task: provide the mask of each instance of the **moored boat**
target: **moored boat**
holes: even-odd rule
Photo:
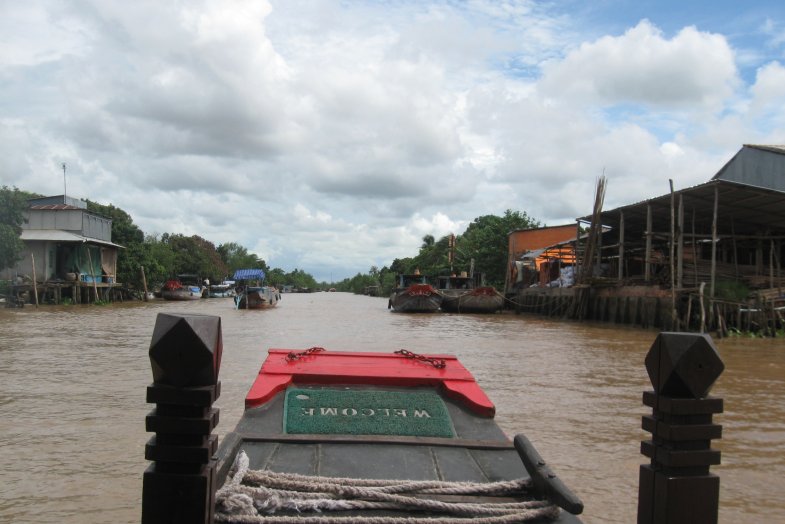
[[[494,421],[495,406],[456,357],[448,355],[418,355],[404,350],[388,353],[328,351],[318,347],[300,350],[271,349],[245,399],[245,410],[235,429],[226,434],[215,456],[216,437],[208,435],[217,422],[217,410],[210,407],[221,391],[217,378],[223,344],[218,317],[160,315],[156,324],[150,349],[155,382],[148,390],[148,403],[169,404],[164,417],[151,413],[147,431],[157,431],[148,448],[147,458],[157,462],[145,473],[142,522],[157,522],[157,516],[178,514],[186,522],[279,522],[368,522],[434,522],[433,518],[495,522],[577,523],[584,504],[554,475],[524,435],[509,439]],[[181,404],[194,434],[201,432],[201,447],[165,434],[183,432],[175,404]],[[194,341],[191,332],[201,341],[184,352],[175,342],[184,338]]]
[[[388,309],[392,309],[400,312],[437,312],[442,302],[443,297],[441,293],[429,283],[426,277],[418,272],[408,275],[404,274],[398,275],[397,287],[394,289],[388,302]]]
[[[275,307],[280,299],[280,294],[276,288],[272,286],[262,285],[257,285],[263,283],[265,276],[264,271],[260,269],[242,269],[236,271],[232,279],[240,284],[235,288],[235,293],[234,300],[236,309],[266,309]]]
[[[191,275],[178,275],[178,278],[167,280],[161,288],[161,297],[167,300],[178,301],[194,300],[201,299],[203,294],[203,289],[198,283],[198,277]]]
[[[438,278],[438,290],[444,297],[441,306],[442,311],[460,313],[493,313],[499,311],[503,306],[504,297],[492,286],[478,285],[477,279],[469,276],[464,272],[459,276],[442,276]]]
[[[208,286],[208,298],[220,298],[231,297],[235,296],[235,287],[236,283],[233,281],[224,281],[219,284],[212,284]]]

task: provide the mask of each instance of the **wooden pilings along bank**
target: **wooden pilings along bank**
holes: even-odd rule
[[[64,282],[52,282],[15,284],[10,287],[6,302],[6,307],[23,307],[27,305],[50,304],[87,304],[94,303],[100,300],[106,302],[123,299],[121,287],[116,283],[68,281]]]
[[[670,290],[650,286],[606,287],[577,286],[569,288],[529,288],[518,291],[515,295],[508,297],[510,306],[518,313],[533,313],[550,317],[575,320],[583,320],[633,325],[670,331],[701,332],[712,332],[723,338],[732,332],[745,332],[768,336],[782,335],[785,328],[785,293],[777,288],[759,291],[743,302],[713,299],[703,294],[703,288],[685,289],[672,294]]]

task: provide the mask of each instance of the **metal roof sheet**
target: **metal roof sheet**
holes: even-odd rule
[[[123,248],[123,246],[111,242],[87,237],[63,230],[49,229],[26,229],[21,232],[20,239],[24,241],[46,241],[69,242],[84,242]]]
[[[66,204],[37,204],[35,205],[31,205],[28,209],[35,210],[70,210],[85,211],[85,209],[70,205]]]
[[[703,184],[674,192],[675,204],[678,208],[679,197],[683,198],[685,230],[690,230],[694,227],[697,233],[709,233],[712,228],[715,189],[718,195],[718,230],[719,234],[750,235],[758,235],[764,232],[785,231],[785,192],[778,191],[725,180],[713,180]],[[645,201],[602,212],[602,223],[613,228],[618,228],[621,214],[624,214],[625,228],[645,230],[647,215],[647,206],[651,206],[654,228],[662,230],[662,223],[670,224],[671,208],[671,195],[669,193]],[[591,221],[591,215],[580,218],[585,221]]]

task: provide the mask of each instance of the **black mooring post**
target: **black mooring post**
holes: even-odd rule
[[[652,439],[641,442],[641,453],[651,459],[651,464],[640,466],[638,512],[638,524],[716,524],[718,520],[719,494],[719,477],[709,472],[710,466],[720,464],[720,451],[711,449],[711,440],[721,438],[722,426],[712,423],[712,415],[723,411],[723,399],[708,396],[711,387],[724,370],[724,366],[710,337],[705,334],[677,333],[661,333],[656,339],[645,359],[646,368],[655,390],[643,393],[643,403],[652,408],[652,415],[642,416],[642,428],[652,434]]]
[[[211,407],[220,394],[219,370],[222,350],[221,318],[215,316],[166,314],[160,313],[157,318],[149,351],[154,383],[147,388],[147,402],[157,405],[146,418],[146,431],[156,433],[145,446],[145,458],[153,462],[144,473],[143,483],[142,524],[176,523],[213,524],[217,436],[211,434],[218,422],[218,410]]]

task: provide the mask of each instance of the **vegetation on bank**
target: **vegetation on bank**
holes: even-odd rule
[[[437,240],[431,235],[426,235],[416,256],[394,260],[390,266],[379,269],[373,265],[367,274],[359,274],[333,285],[337,290],[363,293],[367,288],[378,286],[379,294],[389,295],[395,285],[396,274],[412,274],[418,268],[422,274],[433,276],[469,271],[473,268],[474,272],[484,274],[487,284],[501,288],[504,283],[507,265],[508,243],[508,234],[514,230],[542,227],[541,223],[524,212],[508,210],[502,216],[486,215],[474,219],[463,234],[454,237],[454,246],[451,246],[452,235],[447,235]]]
[[[112,242],[124,246],[118,253],[117,278],[125,287],[142,290],[142,267],[149,286],[153,287],[178,274],[195,274],[216,283],[231,277],[236,269],[257,268],[265,271],[269,283],[279,286],[286,284],[302,287],[314,288],[319,286],[313,276],[299,269],[287,272],[279,268],[270,268],[264,260],[251,253],[239,243],[233,242],[217,245],[197,235],[189,236],[171,233],[155,234],[145,234],[133,221],[132,217],[125,211],[112,205],[104,205],[87,200],[87,211],[112,219]],[[19,260],[24,244],[19,238],[28,199],[42,196],[4,186],[0,190],[0,269],[11,267]]]
[[[433,276],[472,270],[485,274],[487,283],[499,287],[503,285],[507,261],[507,235],[512,230],[540,227],[540,223],[523,212],[507,210],[503,216],[485,215],[474,219],[463,234],[455,236],[447,235],[437,240],[431,235],[426,235],[417,255],[395,260],[388,266],[380,268],[373,265],[365,275],[360,273],[337,283],[317,282],[311,274],[299,269],[289,272],[268,266],[266,262],[235,241],[217,245],[197,235],[188,236],[174,233],[146,234],[135,224],[127,212],[110,204],[104,205],[87,200],[87,211],[112,219],[112,242],[125,247],[118,253],[117,279],[128,288],[142,289],[142,267],[150,288],[177,274],[196,274],[215,283],[231,277],[236,269],[257,268],[264,270],[269,283],[278,286],[290,285],[298,288],[325,289],[332,287],[339,291],[362,293],[371,288],[376,294],[388,295],[394,287],[397,274],[411,274],[418,268],[422,274]],[[0,190],[0,268],[12,267],[18,260],[24,246],[19,237],[28,199],[42,196],[3,186]]]

